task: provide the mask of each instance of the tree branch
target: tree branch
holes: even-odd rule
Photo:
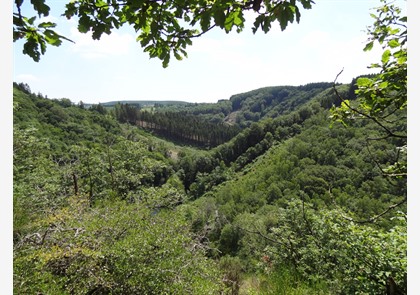
[[[383,216],[390,211],[396,208],[405,203],[406,203],[407,199],[407,197],[406,196],[403,200],[395,204],[391,205],[385,210],[381,213],[370,218],[365,220],[356,220],[350,217],[348,217],[342,214],[341,216],[345,219],[359,224],[372,223],[376,222],[379,218]]]
[[[373,223],[386,214],[390,211],[398,207],[407,202],[407,198],[406,196],[403,200],[397,203],[390,205],[387,209],[380,213],[368,219],[362,220],[356,220],[343,214],[340,214],[343,218],[349,221],[354,222],[360,224]],[[337,207],[339,207],[336,203],[331,191],[331,187],[329,187],[328,192],[331,198],[333,204]]]
[[[260,235],[259,236],[269,241],[279,245],[283,245],[284,244],[271,238],[261,233],[259,230],[253,231],[243,228],[239,226],[238,225],[239,229],[240,229],[248,233]]]
[[[393,133],[390,129],[383,125],[378,119],[355,108],[351,107],[349,103],[344,100],[339,93],[336,88],[336,82],[338,78],[341,74],[343,72],[344,68],[337,74],[337,75],[333,83],[333,88],[335,93],[346,106],[352,111],[364,117],[373,121],[374,122],[384,130],[388,135],[393,137],[406,139],[408,137],[406,136]]]

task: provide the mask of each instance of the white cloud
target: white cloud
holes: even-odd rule
[[[129,53],[130,47],[135,41],[133,36],[127,33],[122,33],[114,31],[110,35],[104,34],[101,36],[100,40],[93,40],[90,32],[85,34],[81,33],[75,28],[71,28],[71,38],[75,43],[71,47],[74,52],[80,55],[85,58],[90,59],[106,58],[112,56],[119,56],[124,55]]]

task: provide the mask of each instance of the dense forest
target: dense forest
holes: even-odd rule
[[[384,50],[379,62],[370,66],[378,73],[355,77],[351,83],[322,82],[298,86],[272,86],[234,95],[228,100],[204,104],[166,102],[153,104],[123,101],[104,104],[74,103],[68,98],[48,98],[41,93],[34,94],[28,84],[13,82],[13,294],[287,294],[377,294],[398,295],[407,293],[407,43],[406,16],[399,17],[400,10],[390,3],[376,9],[374,26],[368,28],[369,40],[364,50],[369,50],[378,42]],[[46,43],[58,45],[64,37],[48,29],[56,24],[45,23],[28,35],[19,34],[33,25],[33,20],[25,18],[19,12],[15,14],[16,38],[26,38],[26,54],[39,61],[38,42],[44,54]],[[257,2],[247,2],[244,6],[224,14],[210,5],[196,11],[186,11],[199,20],[203,34],[209,29],[211,17],[215,16],[215,24],[230,31],[234,24],[239,31],[243,26],[242,11],[259,9]],[[96,37],[109,30],[108,6],[103,3],[89,6],[88,2],[72,2],[66,6],[67,16],[100,10],[101,26],[84,14],[79,21],[79,30],[95,29]],[[278,20],[283,30],[299,14],[295,1],[282,1],[275,8],[256,18],[254,30],[269,31],[271,22]],[[159,57],[167,67],[171,51],[179,59],[192,35],[178,26],[167,33],[188,34],[170,43],[167,39],[145,49],[153,57]],[[117,17],[112,20],[114,26],[127,22],[138,24],[131,3],[113,7]],[[162,1],[167,10],[161,22],[174,25],[182,10],[177,1]],[[143,47],[154,40],[161,40],[161,31],[152,26],[138,37]],[[49,8],[42,1],[33,1],[35,10],[47,16]],[[153,15],[143,15],[143,21],[153,19]],[[299,0],[309,9],[311,1]],[[18,9],[24,1],[16,1]],[[276,13],[283,8],[287,13]]]
[[[51,99],[32,93],[28,84],[14,83],[14,289],[16,294],[336,294],[384,294],[390,277],[402,293],[406,288],[406,178],[387,179],[382,170],[398,159],[398,138],[370,141],[368,137],[380,137],[382,130],[375,122],[362,120],[350,126],[331,123],[331,107],[339,102],[336,94],[350,98],[355,85],[333,85],[329,83],[317,83],[296,87],[270,87],[232,96],[230,100],[211,104],[195,104],[160,106],[147,110],[121,103],[111,109],[98,105],[86,106],[71,103],[68,99]],[[164,118],[179,131],[185,126],[176,116],[196,118],[193,133],[199,138],[207,132],[200,124],[217,124],[223,132],[236,131],[214,147],[202,146],[186,141],[176,141],[169,131],[155,134],[156,129],[137,122],[142,117]],[[395,128],[406,130],[406,122],[401,116]],[[136,120],[120,119],[132,109]],[[246,120],[246,113],[257,114],[258,120]],[[399,202],[399,207],[385,214],[381,214]],[[379,215],[373,222],[364,222]],[[222,118],[216,123],[214,116]]]

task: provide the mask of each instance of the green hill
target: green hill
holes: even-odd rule
[[[123,101],[113,107],[73,105],[68,99],[48,99],[30,92],[26,84],[14,84],[14,185],[14,289],[17,294],[47,293],[52,294],[221,294],[329,294],[384,293],[386,281],[391,275],[401,289],[406,286],[406,178],[384,178],[383,169],[393,164],[400,155],[398,139],[383,136],[382,129],[372,121],[360,120],[351,126],[331,123],[330,107],[340,102],[331,83],[315,83],[296,87],[288,86],[268,87],[240,94],[214,104],[157,104],[151,112]],[[405,116],[396,113],[388,116],[401,131],[407,128]],[[355,85],[340,85],[336,88],[342,97],[350,98]],[[381,216],[373,222],[366,222],[373,216]],[[186,144],[194,144],[204,148],[195,148]]]

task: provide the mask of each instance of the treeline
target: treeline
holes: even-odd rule
[[[64,188],[69,192],[87,193],[92,201],[112,192],[121,196],[125,196],[135,188],[147,186],[158,186],[165,182],[170,176],[171,172],[168,149],[141,135],[137,128],[123,129],[113,116],[101,104],[93,105],[87,109],[82,108],[73,104],[67,99],[52,100],[30,93],[29,87],[14,86],[14,150],[16,155],[32,149],[34,154],[43,154],[46,161],[52,161],[48,166],[51,171],[59,170],[67,175],[57,179],[59,183],[47,185],[51,188]],[[23,173],[30,170],[27,166],[35,165],[29,164],[22,165],[22,175],[15,171],[21,177],[29,177]],[[123,166],[131,159],[137,159],[137,165]],[[32,191],[27,188],[27,192]]]
[[[225,115],[225,116],[229,114],[232,110],[231,104],[229,100],[220,100],[216,103],[195,103],[172,105],[165,105],[161,104],[159,105],[155,105],[158,111],[162,111],[166,112],[171,111],[173,112],[178,111],[185,112],[189,114],[199,115],[210,114],[216,114],[221,113]]]
[[[236,126],[232,126],[222,123],[213,123],[199,117],[183,112],[155,112],[141,111],[136,122],[137,126],[151,130],[164,137],[173,140],[188,143],[205,147],[214,147],[227,141],[239,133],[240,129]]]
[[[308,101],[325,90],[332,87],[334,83],[328,82],[321,82],[319,83],[311,83],[299,86],[286,86],[266,87],[239,94],[234,95],[228,100],[220,100],[216,103],[204,103],[169,105],[160,105],[155,108],[156,112],[166,113],[173,112],[179,112],[199,117],[212,123],[219,123],[226,122],[237,125],[242,129],[248,127],[254,122],[269,118],[275,118],[281,115],[287,114],[293,111],[302,104]]]
[[[64,104],[65,100],[52,100],[30,93],[29,88],[14,87],[13,158],[13,294],[112,294],[220,294],[225,289],[222,270],[205,255],[203,244],[192,235],[185,217],[174,209],[187,199],[183,191],[182,185],[174,172],[172,163],[166,143],[149,136],[136,127],[118,123],[114,116],[94,108],[85,109],[71,104]]]
[[[185,205],[196,235],[207,237],[210,248],[218,249],[210,253],[215,257],[225,257],[233,270],[239,267],[244,273],[269,273],[276,291],[280,293],[287,284],[283,279],[293,273],[297,278],[302,277],[312,286],[310,294],[355,294],[359,292],[373,294],[384,294],[386,282],[392,277],[404,295],[407,280],[406,265],[406,213],[407,182],[403,177],[391,179],[384,176],[382,169],[395,161],[399,152],[395,147],[397,141],[382,137],[382,129],[371,121],[360,121],[350,128],[337,124],[330,127],[329,106],[337,98],[332,89],[328,89],[294,111],[275,119],[254,123],[230,141],[204,154],[187,155],[180,160],[178,173],[184,177],[184,184],[196,201]],[[337,88],[342,98],[347,98],[350,85],[342,85]],[[401,129],[406,129],[405,117],[393,118],[398,121]],[[244,280],[232,274],[233,286]],[[398,211],[388,211],[399,203]],[[380,215],[373,223],[368,221]],[[383,139],[371,141],[369,137]],[[324,290],[317,293],[317,288]]]
[[[210,117],[196,115],[204,111],[200,106],[198,110],[194,107],[190,108],[180,105],[159,106],[151,110],[143,110],[139,104],[125,103],[117,103],[110,111],[120,123],[126,123],[138,126],[147,130],[152,131],[156,134],[170,140],[186,144],[189,144],[201,147],[213,147],[221,144],[229,140],[240,132],[239,126],[233,126],[223,123],[224,113],[222,113],[221,119],[216,121]],[[219,105],[213,105],[206,108],[209,114],[217,114],[221,110]],[[230,111],[224,105],[222,108],[226,114]],[[90,108],[100,108],[105,109],[100,105],[94,105]],[[188,111],[183,110],[188,108]]]
[[[294,110],[299,106],[307,102],[323,91],[332,87],[333,83],[329,82],[323,82],[319,83],[312,83],[300,86],[286,86],[266,87],[239,94],[233,95],[230,99],[232,106],[232,110],[239,112],[236,121],[241,127],[249,127],[252,122],[256,122],[262,119],[269,118],[275,118],[281,115],[289,113]]]
[[[194,155],[195,161],[187,157],[182,159],[179,164],[183,171],[182,178],[185,187],[188,191],[191,185],[197,180],[197,176],[201,173],[209,173],[221,164],[228,166],[233,166],[234,171],[239,171],[259,156],[263,154],[276,142],[282,142],[299,134],[305,121],[314,115],[331,107],[332,102],[338,99],[331,88],[325,90],[312,98],[312,100],[302,105],[294,111],[288,113],[273,119],[269,118],[258,122],[253,122],[249,127],[244,129],[229,141],[219,145],[211,150],[209,155],[203,155],[201,158]],[[343,85],[338,87],[338,91],[343,95],[347,95],[348,85]],[[197,196],[201,194],[203,189],[199,189],[199,191],[192,193]],[[211,187],[212,180],[208,182],[207,187]],[[201,179],[201,181],[206,181],[206,179]]]
[[[126,103],[120,104],[122,103],[117,103],[114,107],[113,111],[116,118],[118,122],[123,123],[128,123],[134,125],[136,124],[140,117],[140,112],[141,108],[139,104],[132,104]]]
[[[198,125],[201,134],[210,133],[213,125],[202,116],[182,111],[165,113],[164,106],[155,112],[135,111],[139,107],[121,104],[116,111],[108,111],[101,104],[85,108],[63,99],[52,100],[31,93],[28,86],[14,88],[14,289],[20,294],[52,293],[57,294],[116,293],[127,294],[235,294],[254,291],[263,294],[282,293],[293,294],[298,289],[307,294],[354,294],[358,292],[379,293],[385,289],[385,281],[391,275],[403,290],[406,279],[406,249],[405,206],[400,206],[401,213],[385,216],[373,224],[360,226],[351,220],[364,220],[381,213],[406,197],[406,181],[402,178],[388,181],[381,173],[381,167],[387,167],[397,156],[394,142],[387,139],[368,142],[366,136],[382,138],[376,124],[360,121],[348,129],[338,124],[330,128],[329,108],[340,101],[333,89],[327,88],[307,100],[302,92],[300,96],[305,102],[274,118],[267,117],[240,130],[229,140],[209,150],[177,146],[156,138],[132,123],[143,115],[150,116],[145,122],[160,118],[152,127],[157,134],[162,125],[184,131],[185,140],[207,140],[195,138]],[[350,85],[341,85],[336,88],[342,97],[347,98]],[[402,129],[406,128],[405,118],[391,118]],[[167,128],[165,138],[172,136]],[[206,113],[211,113],[209,104]]]

